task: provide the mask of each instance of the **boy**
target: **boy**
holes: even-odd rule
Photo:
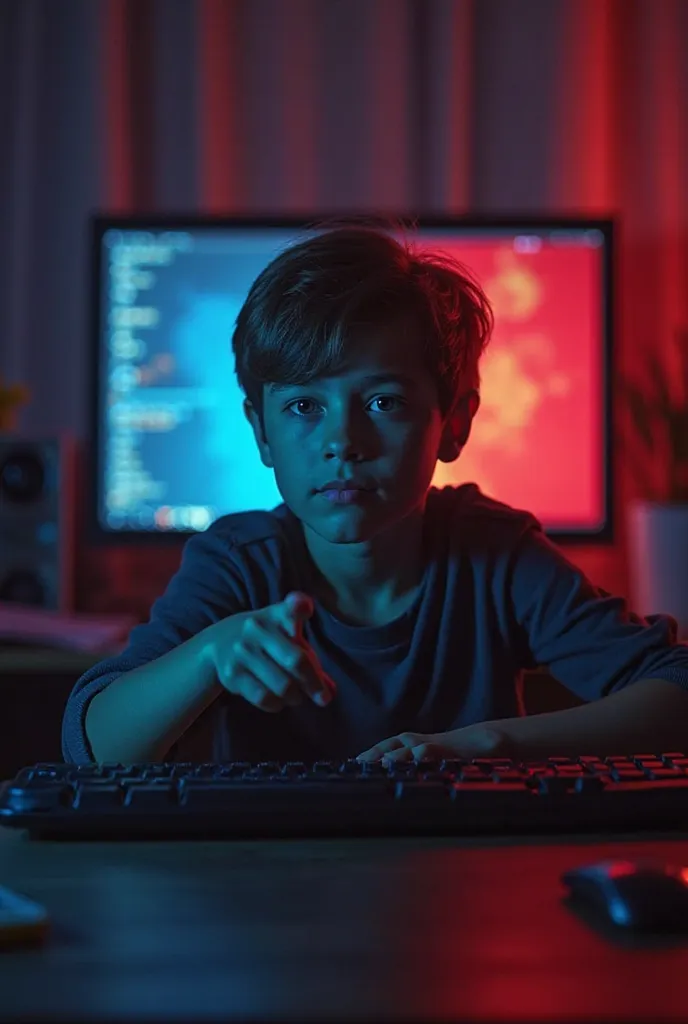
[[[479,405],[479,359],[493,328],[488,300],[463,269],[447,258],[419,253],[382,231],[354,226],[327,229],[280,254],[256,280],[237,319],[233,342],[237,373],[262,462],[273,469],[284,503],[272,511],[225,516],[186,545],[181,568],[122,654],[90,670],[75,686],[64,713],[63,750],[67,761],[245,760],[404,759],[438,756],[549,756],[657,751],[687,747],[688,647],[676,644],[673,621],[663,616],[644,621],[627,612],[623,602],[599,591],[546,539],[534,518],[486,498],[474,487],[430,488],[437,460],[454,461],[466,443]],[[570,710],[519,718],[516,681],[524,668],[541,664],[587,703]]]

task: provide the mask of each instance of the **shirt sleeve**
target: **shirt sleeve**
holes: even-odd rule
[[[522,537],[510,574],[512,606],[526,648],[524,660],[527,665],[546,666],[554,677],[583,700],[592,701],[617,691],[641,679],[665,679],[688,690],[688,645],[677,642],[677,624],[671,616],[659,614],[641,618],[629,610],[624,600],[594,586],[539,529],[531,529]]]
[[[224,617],[248,609],[249,603],[240,572],[233,562],[227,543],[213,533],[211,529],[190,539],[185,547],[180,568],[171,580],[165,592],[153,605],[149,621],[133,629],[125,649],[117,656],[103,661],[90,669],[76,683],[67,701],[62,724],[62,751],[65,762],[86,763],[94,760],[84,727],[89,701],[119,676],[156,659]]]

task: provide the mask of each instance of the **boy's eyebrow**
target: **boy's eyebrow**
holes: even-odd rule
[[[411,377],[403,373],[389,372],[369,375],[361,379],[361,385],[365,387],[393,382],[402,384],[412,389],[417,388],[417,382]],[[271,383],[268,390],[271,394],[294,388],[307,387],[311,384],[317,386],[317,379],[304,384],[294,383]]]
[[[411,388],[417,387],[417,381],[407,374],[394,372],[376,374],[363,378],[362,383],[366,385],[372,385],[390,382],[400,383]]]

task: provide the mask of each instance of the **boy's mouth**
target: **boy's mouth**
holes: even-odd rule
[[[334,503],[348,504],[362,500],[374,490],[372,486],[366,482],[353,479],[351,480],[334,480],[327,483],[317,491],[327,500]]]

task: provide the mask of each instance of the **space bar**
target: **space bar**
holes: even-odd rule
[[[207,810],[251,805],[259,807],[267,803],[288,806],[294,803],[325,800],[330,801],[349,800],[358,802],[377,801],[391,797],[392,791],[386,780],[350,780],[343,779],[334,781],[302,781],[295,785],[278,782],[269,783],[258,781],[249,783],[220,781],[200,784],[189,782],[180,787],[180,804],[193,810]]]

